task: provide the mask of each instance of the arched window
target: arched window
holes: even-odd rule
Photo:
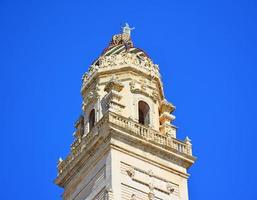
[[[92,109],[89,115],[89,131],[91,131],[95,124],[95,109]]]
[[[138,104],[138,115],[139,123],[145,125],[149,125],[150,121],[150,109],[148,105],[148,104],[143,101],[139,101]]]

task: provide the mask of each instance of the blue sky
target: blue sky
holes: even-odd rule
[[[8,200],[14,199],[27,200],[59,199],[63,190],[52,184],[56,174],[56,162],[59,156],[65,157],[72,141],[73,126],[81,111],[81,101],[80,90],[82,74],[87,70],[90,64],[108,44],[112,35],[119,32],[121,24],[126,22],[137,28],[131,33],[135,46],[144,49],[156,63],[160,65],[166,98],[177,106],[175,124],[179,127],[178,138],[183,139],[188,135],[192,140],[194,154],[199,158],[190,171],[189,190],[190,200],[228,200],[257,199],[256,142],[257,96],[256,92],[257,80],[257,5],[256,1],[231,1],[227,0],[205,1],[137,1],[133,0],[127,1],[12,1],[0,0],[0,82],[1,96],[0,100],[1,150],[1,179],[0,183],[1,199]]]

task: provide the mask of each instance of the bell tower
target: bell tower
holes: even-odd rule
[[[54,183],[65,189],[62,198],[67,200],[188,200],[187,180],[189,176],[187,169],[194,163],[195,158],[192,154],[192,145],[188,136],[182,141],[176,138],[177,129],[171,122],[176,118],[171,114],[175,109],[174,105],[166,100],[163,91],[163,87],[158,65],[154,64],[148,55],[142,50],[134,46],[131,37],[131,29],[127,23],[123,28],[122,33],[114,35],[108,46],[92,64],[87,72],[83,76],[83,81],[81,92],[83,99],[82,114],[75,124],[74,141],[71,146],[71,150],[67,158],[58,160],[58,175]]]

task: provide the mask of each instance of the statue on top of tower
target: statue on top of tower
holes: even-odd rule
[[[135,27],[132,28],[128,26],[130,25],[126,22],[124,27],[122,27],[123,33],[124,34],[128,34],[130,37],[131,31],[132,30],[136,29],[135,28]]]
[[[109,45],[109,46],[106,50],[110,47],[116,46],[119,45],[123,45],[121,44],[125,45],[126,49],[128,49],[132,47],[133,47],[133,43],[132,43],[130,35],[131,35],[131,30],[136,29],[134,28],[135,27],[131,28],[128,23],[125,23],[125,26],[120,28],[122,28],[122,33],[117,34],[113,35],[112,40]]]

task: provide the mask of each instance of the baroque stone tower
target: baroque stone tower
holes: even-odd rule
[[[99,57],[91,65],[88,72],[84,74],[81,92],[83,99],[82,114],[75,124],[76,130],[74,134],[75,139],[71,146],[71,152],[64,160],[60,159],[58,163],[58,175],[54,183],[64,188],[63,200],[188,200],[187,180],[189,176],[187,169],[194,163],[195,159],[192,155],[192,145],[188,137],[182,141],[176,139],[176,128],[171,122],[176,118],[171,114],[176,108],[165,99],[161,78],[158,65],[154,64],[147,54],[142,50],[134,46],[130,36],[131,28],[126,24],[121,34],[114,35],[108,46]]]

